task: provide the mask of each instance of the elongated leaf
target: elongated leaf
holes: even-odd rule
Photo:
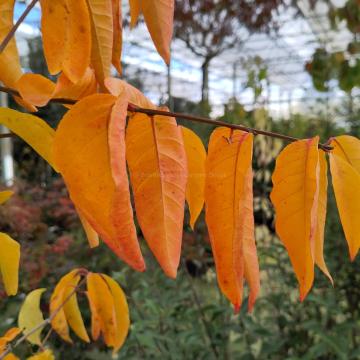
[[[90,64],[91,48],[91,26],[89,13],[86,0],[66,0],[67,12],[68,16],[67,23],[67,28],[62,30],[67,30],[67,37],[65,45],[65,53],[63,63],[63,71],[70,81],[76,83],[82,79]]]
[[[131,182],[134,195],[136,212],[139,223],[147,243],[165,272],[170,277],[175,278],[180,259],[184,211],[185,194],[187,179],[187,169],[186,156],[181,131],[174,118],[159,116],[150,117],[138,113],[130,119],[126,136],[127,159],[129,167]]]
[[[91,61],[96,73],[96,77],[99,83],[103,84],[105,78],[110,76],[110,72],[113,52],[113,31],[112,0],[87,0],[89,5],[92,27],[92,46]]]
[[[320,168],[319,179],[319,198],[318,207],[317,224],[315,240],[315,263],[321,270],[329,279],[333,285],[333,280],[326,265],[323,254],[324,250],[324,234],[326,218],[327,206],[327,190],[328,186],[327,173],[327,164],[325,154],[323,151],[319,151],[319,164]]]
[[[271,199],[275,207],[276,213],[276,231],[286,248],[288,252],[300,286],[300,298],[302,302],[312,286],[314,277],[315,238],[317,223],[319,192],[319,175],[320,171],[318,145],[319,138],[315,137],[316,138],[297,141],[289,145],[281,152],[276,161],[276,167],[273,176],[273,190],[271,194]]]
[[[226,128],[217,128],[210,137],[206,167],[205,202],[206,206],[206,222],[208,227],[212,249],[214,255],[219,286],[224,294],[231,302],[237,312],[242,304],[243,290],[243,280],[245,276],[251,288],[251,303],[248,308],[251,309],[257,295],[259,278],[254,233],[252,185],[252,172],[251,167],[253,138],[251,134],[239,131],[234,132]]]
[[[99,274],[89,273],[87,277],[87,282],[88,296],[91,300],[91,303],[96,312],[95,318],[99,321],[100,329],[104,337],[105,343],[109,346],[114,346],[117,338],[117,327],[115,308],[114,299],[111,292],[109,287],[102,276]]]
[[[125,294],[124,293],[118,283],[108,276],[104,274],[102,276],[106,282],[110,289],[114,302],[116,322],[116,333],[113,345],[114,349],[114,353],[118,352],[124,343],[128,333],[130,324],[129,310]]]
[[[139,16],[141,13],[141,0],[129,0],[130,6],[130,10],[131,22],[130,27],[133,28],[136,26]]]
[[[168,65],[170,62],[170,48],[173,32],[174,3],[174,0],[141,0],[141,7],[145,20],[147,26],[156,48],[159,53]],[[136,12],[133,17],[136,18]]]
[[[89,343],[89,340],[78,305],[76,293],[73,293],[80,280],[80,276],[77,269],[75,269],[68,274],[61,278],[54,291],[51,297],[50,304],[50,315],[58,311],[58,312],[51,322],[53,329],[66,341],[71,343],[72,341],[69,334],[69,325],[79,338]],[[57,310],[61,307],[60,311]]]
[[[22,73],[19,56],[15,40],[13,37],[10,41],[4,51],[0,55],[0,82],[3,82],[7,86],[14,88],[16,81],[21,77]],[[0,41],[2,41],[9,32],[13,26],[14,8],[15,0],[2,0],[0,3]]]
[[[348,244],[351,260],[354,260],[360,247],[360,223],[359,219],[360,211],[360,173],[347,161],[341,156],[337,155],[334,153],[330,153],[330,167],[332,179],[337,205],[345,235]]]
[[[92,337],[95,341],[99,338],[101,331],[101,325],[99,316],[96,305],[93,299],[89,296],[89,292],[85,292],[88,299],[91,315],[91,333]]]
[[[181,127],[183,136],[185,149],[187,157],[188,171],[189,175],[186,190],[186,199],[189,206],[191,218],[190,219],[190,224],[193,230],[194,229],[195,223],[202,210],[204,203],[205,173],[206,151],[201,140],[194,132],[187,128]]]
[[[122,71],[121,63],[122,43],[122,11],[121,6],[122,0],[112,0],[113,25],[113,42],[112,59],[112,63],[118,72],[120,75]]]
[[[114,252],[136,270],[143,271],[145,266],[137,239],[133,221],[129,195],[128,181],[126,177],[126,166],[124,158],[125,151],[124,144],[124,132],[126,113],[120,109],[122,105],[116,104],[113,111],[116,98],[111,95],[97,94],[85,98],[78,102],[63,118],[57,130],[54,145],[54,152],[55,162],[63,176],[68,187],[70,195],[76,206],[94,229]]]
[[[0,232],[0,269],[6,292],[9,295],[16,295],[18,288],[18,276],[20,257],[20,245],[8,235]]]
[[[83,216],[81,212],[78,208],[77,210],[78,214],[81,222],[83,226],[85,232],[90,246],[92,248],[99,246],[99,236],[86,219],[84,215]]]
[[[3,353],[6,349],[6,345],[10,342],[12,341],[22,332],[20,328],[14,327],[13,327],[6,332],[4,336],[0,337],[0,353]]]
[[[40,0],[42,12],[42,19],[41,23],[44,51],[48,67],[50,73],[54,75],[63,70],[68,78],[74,83],[82,78],[90,62],[91,37],[90,28],[90,20],[86,0],[79,0],[75,1],[67,0]]]
[[[41,156],[53,167],[56,169],[53,162],[53,155],[52,151],[54,134],[54,130],[41,119],[32,115],[23,113],[6,108],[0,108],[0,123],[19,136],[26,142]]]
[[[45,325],[37,330],[36,332],[29,334],[33,329],[37,327],[44,322],[44,318],[42,312],[40,308],[40,302],[42,294],[47,290],[43,288],[41,289],[37,289],[33,291],[27,295],[18,315],[18,325],[23,331],[24,335],[28,335],[27,340],[33,344],[41,346],[41,334],[42,330]]]

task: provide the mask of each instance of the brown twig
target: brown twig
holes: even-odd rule
[[[37,0],[32,0],[32,2],[28,5],[23,13],[19,18],[18,20],[14,25],[9,32],[2,41],[0,45],[0,54],[4,51],[6,47],[13,37],[18,28],[32,9],[36,4],[39,1]]]
[[[133,104],[128,104],[128,111],[132,112],[141,113],[151,116],[158,115],[180,118],[185,120],[217,126],[221,126],[236,130],[240,130],[251,133],[255,135],[262,135],[270,137],[275,138],[281,139],[290,142],[294,142],[301,139],[283,134],[278,133],[249,127],[242,125],[236,124],[232,124],[222,121],[183,113],[179,113],[155,109],[142,108],[137,106]],[[72,105],[76,103],[76,100],[59,98],[55,98],[48,101],[52,103],[56,103]],[[8,87],[0,86],[0,91],[8,93],[15,96],[21,97],[20,93],[17,91]],[[326,144],[319,144],[319,148],[327,152],[333,149],[332,147],[325,143]]]
[[[2,353],[0,355],[0,360],[4,359],[7,355],[8,355],[17,347],[22,343],[27,340],[27,338],[39,330],[50,324],[51,324],[51,322],[71,298],[80,288],[85,282],[86,281],[86,277],[84,277],[78,284],[69,294],[59,306],[55,310],[49,317],[32,329],[17,340],[13,345],[9,344],[7,346],[6,350]]]

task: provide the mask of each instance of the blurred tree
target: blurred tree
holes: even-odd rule
[[[273,18],[274,13],[282,5],[286,5],[289,1],[281,0],[258,0],[254,1],[242,0],[185,0],[176,2],[174,32],[174,36],[184,42],[189,50],[197,56],[202,57],[202,101],[207,103],[209,95],[209,67],[212,60],[226,51],[241,46],[251,33],[258,32],[267,31],[272,28],[276,28],[276,24]]]

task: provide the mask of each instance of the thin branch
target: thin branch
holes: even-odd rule
[[[262,135],[283,140],[290,142],[294,142],[301,139],[283,134],[259,129],[248,127],[243,125],[235,124],[231,124],[226,122],[205,117],[196,116],[188,114],[182,113],[172,112],[154,109],[142,108],[130,103],[129,103],[128,107],[128,111],[146,114],[152,116],[156,115],[160,115],[169,117],[173,117],[195,122],[218,126],[226,127],[231,129],[244,131],[256,135]],[[78,101],[76,100],[59,98],[55,98],[48,101],[51,103],[67,104],[70,105],[74,104]],[[0,92],[5,92],[15,96],[22,97],[18,91],[8,87],[0,86]],[[333,149],[332,147],[325,143],[326,144],[319,144],[319,148],[327,152]]]
[[[51,323],[51,322],[55,317],[62,309],[71,298],[80,288],[85,282],[86,281],[86,277],[84,277],[78,284],[68,295],[49,317],[35,327],[25,334],[14,343],[13,345],[9,344],[4,352],[0,354],[0,360],[4,359],[7,355],[8,355],[17,347],[22,343],[27,340],[30,336]]]
[[[37,0],[32,0],[30,4],[28,5],[23,13],[19,18],[18,20],[11,29],[10,31],[3,40],[0,45],[0,54],[4,51],[6,47],[13,37],[18,28],[25,19],[26,17],[36,4],[39,1]]]

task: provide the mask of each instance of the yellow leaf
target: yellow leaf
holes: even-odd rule
[[[94,302],[92,298],[90,297],[88,292],[86,292],[86,295],[88,300],[91,313],[91,333],[92,337],[95,341],[99,338],[101,331],[101,325],[99,315],[97,311],[97,309]]]
[[[333,150],[331,152],[336,155],[340,157],[347,162],[356,170],[360,173],[360,140],[355,137],[347,135],[343,135],[331,139],[330,145],[333,146]]]
[[[110,248],[122,259],[135,269],[139,271],[144,271],[145,267],[137,237],[133,219],[126,168],[125,155],[125,145],[126,99],[117,99],[111,95],[97,94],[83,99],[76,104],[63,118],[57,130],[54,145],[54,153],[55,161],[67,184],[71,198],[82,214]]]
[[[360,222],[357,215],[360,214],[360,173],[347,161],[342,157],[334,153],[330,153],[330,167],[332,179],[337,205],[345,235],[348,244],[351,260],[354,260],[360,247]]]
[[[163,116],[155,116],[151,118],[143,114],[138,113],[129,120],[126,136],[126,150],[131,182],[134,195],[136,212],[138,220],[146,241],[165,272],[170,277],[175,278],[179,264],[183,227],[184,207],[187,178],[187,166],[186,157],[181,130],[178,126],[175,119]]]
[[[188,171],[188,180],[186,190],[186,199],[189,206],[191,218],[190,221],[191,228],[194,229],[195,223],[202,210],[204,203],[205,172],[206,151],[200,138],[191,130],[181,126],[185,149],[187,157]]]
[[[78,273],[78,269],[75,269],[62,278],[57,285],[51,297],[50,304],[50,314],[54,314],[61,305],[63,305],[57,315],[52,319],[51,324],[54,330],[66,341],[71,343],[72,341],[69,335],[69,325],[79,338],[89,343],[89,340],[78,305],[76,293],[73,292],[80,280],[80,276]]]
[[[6,292],[9,295],[16,295],[18,288],[18,276],[20,257],[20,245],[10,237],[6,234],[0,232],[0,269]]]
[[[49,71],[53,76],[62,70],[71,81],[75,83],[81,79],[89,65],[90,61],[91,39],[90,20],[86,0],[79,0],[75,1],[69,0],[40,0],[42,12],[41,28],[42,30],[44,51]]]
[[[226,128],[217,128],[210,137],[206,167],[205,202],[206,206],[206,218],[212,249],[214,255],[219,285],[223,293],[231,302],[237,312],[242,304],[243,292],[243,280],[245,276],[251,290],[249,305],[249,310],[251,310],[259,290],[259,274],[254,235],[253,203],[252,186],[252,154],[253,138],[251,134],[240,131],[232,131]]]
[[[47,125],[45,121],[35,116],[6,108],[0,108],[0,123],[19,136],[26,142],[54,168],[52,149],[53,145],[54,131],[51,127]]]
[[[48,350],[43,351],[32,356],[26,359],[29,360],[55,360],[55,357],[53,353],[50,349],[46,349]]]
[[[329,272],[325,262],[323,254],[324,250],[324,234],[326,218],[327,206],[327,187],[328,189],[327,170],[328,172],[326,159],[324,151],[319,151],[319,164],[320,168],[319,179],[319,199],[318,204],[317,225],[315,239],[315,263],[321,270],[329,279],[333,285],[333,280]]]
[[[4,360],[19,360],[19,358],[13,354],[11,353],[9,354],[6,356],[5,356]]]
[[[89,6],[92,26],[92,49],[91,58],[92,64],[95,70],[97,80],[101,84],[103,84],[105,78],[110,76],[113,48],[113,33],[112,0],[87,0]]]
[[[14,193],[13,191],[8,190],[6,191],[1,191],[0,194],[0,204],[2,204],[6,202]]]
[[[167,64],[170,64],[170,48],[173,32],[174,1],[175,0],[141,0],[141,9],[145,19],[145,21],[153,41],[157,50]]]
[[[319,164],[318,137],[297,141],[289,145],[281,152],[276,161],[276,165],[273,177],[273,189],[271,195],[271,199],[275,207],[276,213],[276,231],[282,241],[287,249],[300,286],[300,298],[302,302],[312,286],[314,277],[315,238],[317,223],[319,191],[319,175],[320,169]]]
[[[121,288],[118,283],[108,276],[104,274],[101,275],[105,280],[110,289],[112,295],[114,300],[115,311],[116,323],[116,333],[114,339],[113,348],[114,346],[114,352],[118,352],[124,343],[128,333],[130,324],[129,310],[125,294]]]
[[[19,56],[14,36],[8,44],[4,51],[0,55],[0,82],[2,82],[7,86],[14,88],[16,81],[21,77],[22,73]],[[0,41],[2,41],[12,28],[13,24],[14,12],[14,8],[15,0],[0,0]]]
[[[44,322],[44,318],[42,312],[40,308],[41,295],[47,290],[44,288],[40,289],[37,289],[31,292],[27,295],[18,315],[18,325],[22,330],[24,334],[29,336],[26,338],[30,343],[41,346],[41,333],[45,325],[45,324],[35,332],[29,335],[27,334]]]
[[[118,339],[117,336],[117,325],[115,307],[114,303],[114,299],[109,287],[102,276],[102,275],[93,273],[89,273],[87,277],[87,282],[88,296],[91,300],[92,307],[89,308],[96,310],[96,314],[95,318],[99,321],[100,329],[104,337],[105,344],[109,346],[114,346]]]
[[[137,23],[139,16],[141,13],[141,0],[129,0],[130,5],[130,9],[131,23],[130,25],[131,29],[135,27]]]
[[[122,17],[121,0],[112,0],[113,27],[113,42],[112,59],[112,63],[118,72],[120,75],[122,71],[121,64],[122,40]]]

